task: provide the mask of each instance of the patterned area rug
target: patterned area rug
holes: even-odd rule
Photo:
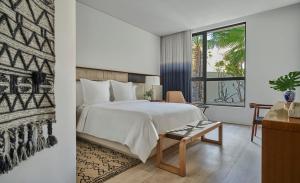
[[[119,174],[140,163],[140,160],[131,157],[123,154],[101,146],[90,143],[91,142],[80,140],[82,139],[77,139],[77,183],[96,183],[103,182],[108,179]]]

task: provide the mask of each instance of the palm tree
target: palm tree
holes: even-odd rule
[[[193,36],[192,39],[193,44],[192,47],[192,53],[193,51],[192,58],[192,76],[199,77],[197,76],[202,75],[202,57],[203,43],[202,36],[200,35],[198,36]],[[195,95],[193,94],[192,98],[194,98],[193,100],[202,102],[201,101],[203,100],[203,92],[205,92],[201,89],[202,87],[201,83],[192,83],[192,87],[193,87],[192,91],[195,91],[200,92]]]
[[[224,72],[220,75],[228,75],[234,77],[239,77],[244,76],[245,46],[245,26],[237,26],[237,27],[209,33],[208,37],[208,48],[212,49],[213,47],[222,48],[229,48],[229,50],[225,52],[223,59],[215,64],[215,66],[219,74],[219,72]],[[237,86],[232,86],[236,89],[240,102],[244,101],[244,97],[242,95],[241,88],[243,88],[243,82],[238,80],[236,82]],[[222,86],[218,88],[223,88]]]
[[[203,49],[202,46],[203,46],[202,41],[202,36],[194,36],[192,37],[193,45],[192,50],[193,54],[192,54],[193,56],[192,61],[193,67],[192,65],[193,71],[192,70],[193,74],[193,75],[197,75],[200,71],[201,73],[201,66],[202,50]]]

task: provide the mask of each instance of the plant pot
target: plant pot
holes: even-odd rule
[[[144,98],[147,100],[152,100],[152,97],[150,96],[145,96]]]
[[[288,90],[288,92],[287,90],[284,94],[284,97],[287,103],[288,101],[289,103],[294,101],[295,99],[295,92],[293,91]]]

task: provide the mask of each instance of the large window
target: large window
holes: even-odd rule
[[[193,55],[192,64],[192,78],[191,82],[192,90],[192,103],[199,103],[215,105],[240,106],[244,106],[245,102],[245,56],[246,52],[245,47],[245,41],[246,23],[241,23],[212,30],[205,31],[193,34],[192,41],[193,41],[192,50]]]

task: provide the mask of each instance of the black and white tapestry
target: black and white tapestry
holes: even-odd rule
[[[54,87],[54,65],[55,61],[54,46],[54,0],[0,0],[0,174],[5,173],[12,169],[20,163],[36,153],[57,143],[56,137],[52,135],[52,124],[55,120]]]

